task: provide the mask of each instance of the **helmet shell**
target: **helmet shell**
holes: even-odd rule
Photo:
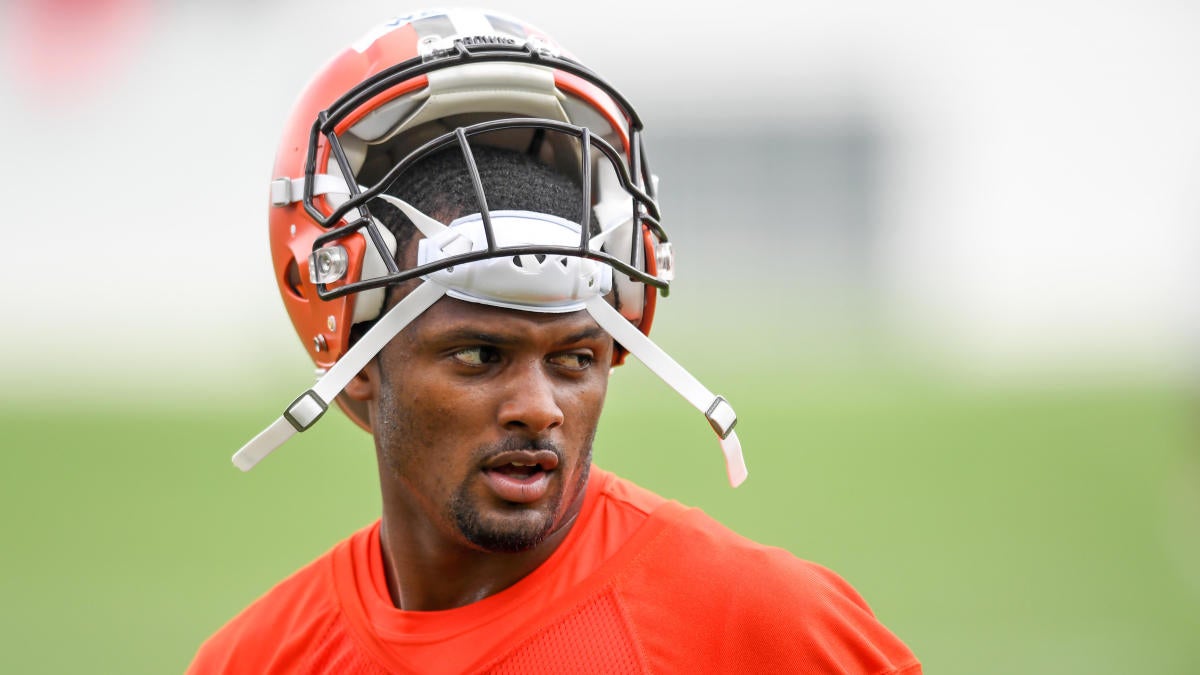
[[[653,185],[640,158],[640,120],[621,96],[582,69],[557,68],[552,61],[507,62],[486,71],[468,59],[444,58],[439,69],[437,50],[463,45],[469,48],[519,44],[573,63],[573,59],[543,32],[519,20],[496,13],[473,10],[421,11],[377,26],[325,64],[302,90],[285,123],[272,174],[273,182],[304,178],[310,161],[313,175],[342,175],[328,134],[335,136],[350,160],[356,183],[362,178],[362,156],[374,143],[391,142],[416,133],[398,120],[387,120],[408,99],[432,98],[430,81],[458,69],[477,68],[470,87],[486,91],[490,78],[507,81],[510,76],[552,77],[553,96],[561,101],[566,121],[590,127],[623,154],[631,172],[653,195]],[[283,204],[273,192],[268,218],[274,276],[289,317],[312,360],[322,370],[330,367],[348,350],[352,325],[364,316],[363,292],[324,298],[310,278],[309,262],[318,238],[330,230],[310,209],[327,218],[348,195],[314,194],[308,203],[294,194]],[[653,287],[616,274],[624,302],[621,312],[647,334],[652,320],[656,293]],[[462,104],[451,98],[447,118],[459,113],[496,118],[530,116],[510,99],[485,100],[468,92]],[[370,245],[360,232],[338,241],[347,250],[347,268],[342,278],[325,286],[328,292],[360,280]],[[655,248],[662,238],[641,223],[643,249],[637,256],[648,273],[655,274]],[[321,131],[323,115],[340,114],[327,133]],[[386,133],[375,132],[382,117]]]

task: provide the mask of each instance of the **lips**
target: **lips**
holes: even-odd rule
[[[559,462],[557,454],[550,450],[518,450],[502,452],[489,458],[482,469],[485,482],[495,495],[504,501],[521,504],[536,502],[545,496],[548,491],[551,477]]]

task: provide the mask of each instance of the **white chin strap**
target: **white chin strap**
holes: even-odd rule
[[[596,322],[618,342],[696,408],[704,414],[719,437],[729,481],[732,487],[738,487],[748,476],[739,438],[733,429],[737,420],[732,406],[721,396],[715,395],[671,357],[635,327],[602,297],[593,297],[586,302],[586,309]]]
[[[317,421],[344,387],[405,327],[446,294],[465,301],[528,311],[558,313],[586,310],[605,331],[705,415],[720,438],[729,481],[736,488],[748,475],[737,434],[732,430],[737,420],[733,409],[723,397],[715,395],[636,328],[604,299],[612,284],[612,268],[600,262],[571,255],[509,255],[456,265],[427,275],[424,282],[381,317],[314,385],[291,403],[281,416],[233,455],[233,464],[246,472],[299,431],[305,431]],[[481,214],[462,217],[446,227],[405,203],[401,208],[414,219],[425,238],[419,242],[418,263],[423,264],[468,252],[488,249]],[[497,211],[490,214],[498,248],[526,244],[579,246],[579,225],[551,216],[519,211]],[[591,240],[593,247],[608,234],[602,232]]]
[[[407,325],[444,295],[446,289],[430,282],[425,282],[407,296],[381,318],[313,386],[291,403],[282,415],[234,454],[231,461],[242,471],[248,471],[269,454],[297,433],[308,429],[322,416],[329,404],[387,343]]]

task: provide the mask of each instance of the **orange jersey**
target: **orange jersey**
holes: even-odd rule
[[[188,673],[332,673],[359,675],[394,673],[723,672],[918,674],[921,666],[908,648],[879,622],[855,590],[833,572],[776,548],[760,545],[735,534],[696,509],[687,509],[594,467],[580,515],[561,545],[546,562],[513,586],[471,605],[442,611],[408,612],[393,607],[386,584],[377,522],[355,534],[269,591],[203,644]]]

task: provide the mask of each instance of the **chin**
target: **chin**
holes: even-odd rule
[[[459,530],[467,541],[481,550],[498,553],[519,553],[533,549],[543,542],[555,531],[557,507],[559,499],[555,498],[548,508],[542,509],[523,507],[515,509],[521,513],[495,514],[481,514],[479,510],[470,508],[454,510],[454,518]]]
[[[561,528],[563,524],[571,522],[580,505],[589,473],[590,463],[585,463],[568,487],[564,486],[561,473],[552,480],[546,494],[536,502],[525,504],[497,500],[494,495],[477,492],[464,483],[447,504],[448,515],[466,541],[479,550],[498,553],[518,553],[534,549]]]

